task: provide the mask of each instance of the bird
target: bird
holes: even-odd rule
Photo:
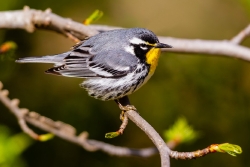
[[[19,63],[51,63],[55,65],[44,73],[61,76],[82,78],[84,79],[80,86],[86,90],[90,96],[103,101],[114,100],[116,101],[135,92],[147,82],[155,72],[158,62],[160,56],[161,48],[172,48],[171,45],[160,43],[158,38],[152,31],[142,28],[130,28],[126,29],[119,29],[101,32],[99,34],[89,37],[78,43],[68,51],[60,54],[36,57],[27,57],[16,60]]]

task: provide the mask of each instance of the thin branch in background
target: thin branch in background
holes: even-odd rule
[[[0,81],[0,100],[6,107],[10,109],[11,112],[15,115],[22,130],[32,138],[37,140],[39,137],[39,135],[37,134],[27,126],[26,121],[24,119],[25,115],[29,112],[28,111],[27,109],[21,109],[18,107],[19,101],[20,100],[16,99],[11,100],[7,97],[9,93],[8,90],[1,90],[3,86],[3,85]]]
[[[202,157],[209,154],[210,153],[217,153],[215,152],[227,153],[233,156],[235,156],[242,153],[242,149],[239,146],[227,143],[222,143],[224,144],[213,144],[204,149],[191,152],[183,152],[171,151],[170,153],[170,157],[176,159],[188,160],[195,159],[201,157]]]
[[[235,44],[239,44],[246,38],[250,35],[250,23],[246,28],[239,32],[236,36],[231,39],[231,42]]]
[[[60,121],[54,121],[35,112],[30,112],[27,108],[25,114],[19,114],[23,111],[16,104],[12,102],[14,100],[9,99],[7,90],[2,90],[3,85],[0,81],[0,101],[8,108],[11,113],[15,115],[18,120],[20,119],[24,120],[25,124],[27,122],[32,125],[45,131],[51,133],[60,138],[75,144],[82,146],[85,150],[90,151],[94,151],[101,150],[111,155],[122,156],[131,156],[148,157],[153,155],[157,153],[157,148],[153,147],[142,149],[135,149],[116,146],[99,141],[88,139],[88,132],[83,132],[78,136],[76,136],[76,132],[75,128],[68,124],[64,123]],[[35,138],[32,133],[26,133],[31,137],[39,141],[39,136],[37,133]],[[25,132],[23,128],[21,129]]]
[[[23,29],[32,32],[36,29],[45,29],[54,31],[62,34],[68,37],[75,42],[79,40],[83,40],[87,36],[92,36],[96,34],[101,31],[105,31],[115,29],[119,29],[122,27],[117,27],[102,25],[91,25],[87,26],[69,19],[63,18],[55,14],[51,13],[51,10],[47,10],[44,12],[40,10],[30,9],[26,6],[24,10],[9,11],[5,12],[0,12],[0,28],[11,29]],[[211,55],[219,55],[227,57],[238,58],[243,60],[250,61],[250,48],[238,45],[243,39],[247,37],[250,31],[249,25],[231,40],[211,40],[189,39],[184,39],[169,37],[159,37],[160,41],[164,43],[168,43],[175,47],[170,50],[162,50],[167,52],[190,53],[202,54]]]
[[[154,147],[147,148],[141,149],[136,149],[116,146],[96,140],[88,139],[88,133],[84,131],[78,136],[76,136],[76,131],[74,127],[68,124],[64,123],[60,121],[54,121],[35,112],[31,112],[27,109],[20,109],[18,106],[19,100],[15,99],[11,101],[8,97],[8,90],[2,90],[3,85],[0,81],[0,101],[8,108],[11,113],[15,115],[18,120],[20,126],[23,131],[31,137],[37,140],[41,140],[42,136],[37,134],[28,127],[26,123],[27,122],[47,132],[52,133],[56,136],[67,141],[78,145],[82,147],[86,150],[91,152],[100,150],[107,153],[111,155],[127,157],[132,156],[144,157],[148,157],[156,154],[159,151]],[[144,131],[158,148],[160,151],[161,158],[169,156],[165,153],[166,150],[171,158],[180,159],[192,159],[204,156],[210,153],[217,152],[226,152],[234,156],[243,152],[239,146],[233,145],[227,143],[223,144],[214,144],[202,150],[191,152],[182,152],[174,151],[170,150],[167,146],[171,148],[176,147],[176,144],[172,145],[173,141],[170,141],[166,144],[161,138],[157,132],[143,119],[139,115],[135,110],[125,111],[125,115],[131,119],[138,126]],[[162,167],[170,165],[168,160],[163,159],[162,163]],[[158,135],[158,138],[154,137]]]

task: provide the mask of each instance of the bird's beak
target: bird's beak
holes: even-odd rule
[[[172,46],[167,44],[161,43],[157,43],[155,47],[156,48],[174,48]]]

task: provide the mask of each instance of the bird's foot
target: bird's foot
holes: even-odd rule
[[[125,112],[131,110],[137,111],[138,110],[134,107],[136,106],[130,105],[128,105],[124,106],[119,103],[118,104],[119,107],[122,111],[120,115],[120,120],[123,122],[125,116]]]
[[[131,110],[137,111],[138,110],[134,107],[136,106],[130,105],[128,105],[124,106],[119,103],[118,104],[119,108],[124,112]]]

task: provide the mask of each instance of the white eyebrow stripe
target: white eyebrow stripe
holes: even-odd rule
[[[123,49],[125,49],[125,51],[133,55],[135,55],[134,48],[133,46],[127,46]]]
[[[138,38],[135,37],[131,39],[130,42],[130,43],[134,44],[138,44],[136,45],[141,44],[147,43],[146,42]]]

